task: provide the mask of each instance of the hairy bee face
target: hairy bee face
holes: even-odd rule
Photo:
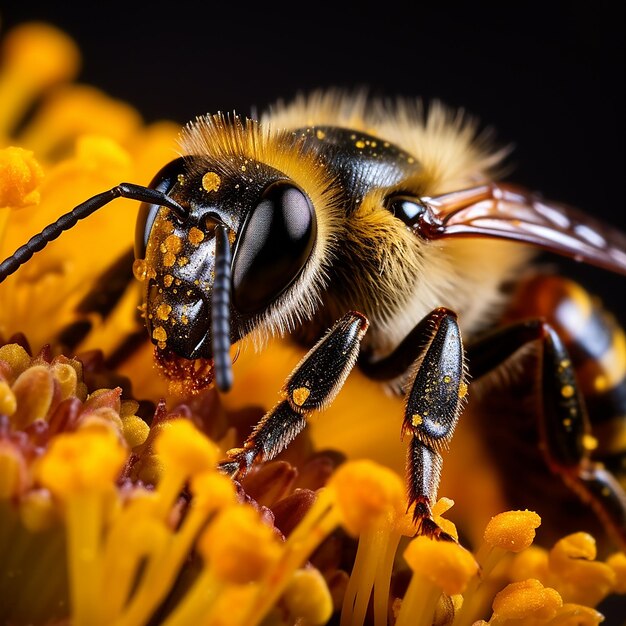
[[[288,288],[305,266],[313,248],[316,235],[316,220],[312,204],[307,195],[278,170],[261,163],[248,160],[242,165],[191,158],[174,160],[158,174],[151,186],[167,194],[187,210],[183,218],[167,208],[144,204],[137,224],[136,249],[140,277],[145,281],[145,315],[150,336],[159,349],[187,359],[212,358],[211,328],[216,259],[216,225],[226,225],[232,254],[230,294],[230,342],[235,343],[253,326],[255,318]]]

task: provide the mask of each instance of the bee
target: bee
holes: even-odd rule
[[[401,431],[409,439],[406,462],[408,501],[418,531],[440,539],[451,539],[434,521],[431,508],[437,496],[443,458],[467,399],[468,380],[488,379],[525,346],[540,346],[532,367],[540,372],[540,406],[531,422],[516,423],[510,395],[502,385],[485,394],[484,406],[500,402],[505,407],[485,421],[485,430],[506,463],[507,451],[496,439],[502,432],[527,437],[534,443],[535,463],[588,506],[621,546],[626,546],[626,353],[624,333],[578,286],[556,276],[528,275],[535,253],[545,250],[626,274],[626,237],[588,215],[496,179],[503,152],[491,150],[476,134],[474,126],[436,104],[424,116],[418,104],[402,100],[392,105],[326,91],[277,106],[258,120],[220,114],[199,117],[182,131],[182,155],[162,169],[147,188],[125,182],[82,203],[34,237],[0,265],[0,282],[66,229],[121,195],[141,202],[136,234],[134,274],[143,284],[145,322],[160,366],[171,379],[186,381],[195,391],[212,384],[225,393],[233,383],[230,346],[250,337],[260,350],[272,336],[287,336],[310,349],[285,382],[280,403],[267,412],[240,448],[230,450],[220,468],[239,479],[256,463],[273,459],[305,428],[309,416],[332,403],[353,367],[405,397]],[[523,464],[524,455],[509,454]]]

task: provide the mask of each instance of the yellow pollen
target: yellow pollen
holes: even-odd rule
[[[461,382],[459,386],[459,390],[458,392],[459,398],[464,398],[467,394],[468,390],[468,386],[465,382]]]
[[[451,382],[451,377],[447,375],[445,375],[443,381],[444,379],[444,383],[446,383],[446,384]]]
[[[423,423],[423,418],[418,414],[414,414],[412,417],[411,421],[412,425],[417,427]]]
[[[221,183],[221,179],[219,175],[213,171],[209,171],[204,174],[202,178],[202,186],[204,190],[208,192],[215,191],[219,189]]]
[[[311,391],[305,387],[301,387],[294,390],[292,394],[292,398],[294,402],[297,406],[302,406],[309,396]]]
[[[203,240],[205,235],[201,230],[195,227],[192,227],[189,232],[189,241],[195,246],[199,245]]]
[[[598,447],[598,440],[591,435],[585,434],[582,439],[584,449],[591,451],[594,450]]]
[[[145,281],[147,278],[148,270],[148,266],[146,261],[142,259],[136,259],[133,264],[133,273],[136,279],[141,282]]]
[[[562,423],[563,423],[564,426],[568,428],[572,425],[572,420],[569,418],[565,418]]]
[[[181,321],[183,325],[187,325],[189,321],[188,317],[186,315],[182,315],[181,317]]]
[[[318,129],[316,132],[316,137],[320,140],[324,139],[326,135],[324,131]]]
[[[178,260],[178,264],[181,268],[182,267],[188,264],[189,260],[187,257],[180,257]]]
[[[361,140],[359,140],[355,142],[355,146],[360,149],[364,148],[366,144]]]
[[[607,377],[603,375],[598,375],[594,380],[594,388],[597,392],[601,392],[606,391],[609,385]]]
[[[570,398],[574,395],[575,391],[573,386],[571,385],[564,385],[561,390],[561,395],[565,398]]]
[[[170,287],[172,285],[173,281],[173,276],[168,274],[164,276],[163,283],[166,288]]]
[[[184,174],[178,174],[177,179],[178,184],[182,186],[185,182],[185,178]]]
[[[153,331],[152,335],[154,339],[158,341],[159,342],[166,342],[167,338],[167,334],[164,328],[162,327],[156,327]]]
[[[167,252],[171,252],[175,254],[181,251],[182,246],[182,242],[180,237],[174,234],[168,236],[165,240],[164,244]]]
[[[565,359],[560,362],[560,367],[563,369],[569,368],[571,364],[570,360],[566,359]]]
[[[156,314],[157,318],[163,320],[167,320],[172,309],[170,305],[163,303],[157,307]]]
[[[163,255],[163,265],[166,267],[171,267],[175,264],[176,260],[176,255],[170,252],[168,252]]]

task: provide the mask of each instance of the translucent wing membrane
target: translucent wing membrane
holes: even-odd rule
[[[431,198],[422,198],[421,202],[426,210],[422,212],[414,227],[419,234],[428,239],[437,239],[445,237],[490,237],[512,240],[526,243],[616,272],[626,274],[626,235],[615,229],[574,208],[557,203],[546,201],[538,195],[511,185],[488,184]]]

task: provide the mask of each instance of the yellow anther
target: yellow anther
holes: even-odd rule
[[[328,487],[333,490],[342,519],[342,523],[351,534],[356,535],[369,527],[384,515],[399,514],[406,508],[403,481],[399,476],[389,469],[368,460],[361,460],[344,463],[335,473],[329,482]]]
[[[326,624],[330,618],[333,610],[333,604],[331,595],[324,579],[318,570],[313,568],[299,570],[295,572],[283,595],[285,603],[292,617],[312,625],[319,625]]]
[[[606,563],[615,573],[615,585],[614,592],[621,594],[626,594],[626,553],[622,552],[618,552],[613,554],[607,559]]]
[[[5,441],[0,441],[0,500],[11,498],[17,496],[26,485],[27,475],[27,470],[25,460],[19,450],[11,444]]]
[[[155,442],[155,451],[167,466],[172,466],[191,475],[215,468],[218,458],[219,450],[216,445],[206,437],[189,421],[185,419],[175,419],[163,424],[161,431]]]
[[[519,552],[531,545],[535,537],[535,529],[539,527],[541,523],[541,518],[535,513],[531,511],[526,510],[522,511],[511,511],[502,513],[493,517],[488,524],[484,532],[484,540],[489,545],[513,552]]]
[[[419,536],[410,542],[404,553],[404,557],[411,569],[433,583],[447,595],[463,593],[470,579],[478,573],[478,564],[472,554],[457,543],[446,541],[438,541],[425,536]]]
[[[23,347],[18,344],[8,344],[0,347],[0,361],[4,361],[9,367],[14,377],[16,377],[29,367],[31,363],[31,358]]]
[[[533,618],[537,620],[548,620],[554,617],[559,609],[563,604],[562,598],[556,590],[544,587],[537,579],[530,579],[525,581],[510,584],[495,596],[493,604],[494,617],[498,620],[517,620]]]
[[[122,434],[127,444],[130,448],[134,448],[144,443],[148,436],[150,429],[147,423],[139,417],[135,415],[122,417]]]
[[[281,552],[281,547],[277,540],[277,536],[271,528],[261,521],[258,513],[252,508],[245,506],[234,506],[221,511],[205,532],[200,537],[197,543],[199,550],[215,571],[216,576],[222,580],[236,584],[245,584],[259,579],[266,571],[269,566],[276,562]]]
[[[113,485],[126,459],[126,451],[115,434],[110,430],[103,429],[97,430],[87,429],[71,433],[64,433],[54,438],[49,448],[36,467],[36,474],[41,484],[48,488],[58,497],[68,497],[79,492],[109,490]]]

